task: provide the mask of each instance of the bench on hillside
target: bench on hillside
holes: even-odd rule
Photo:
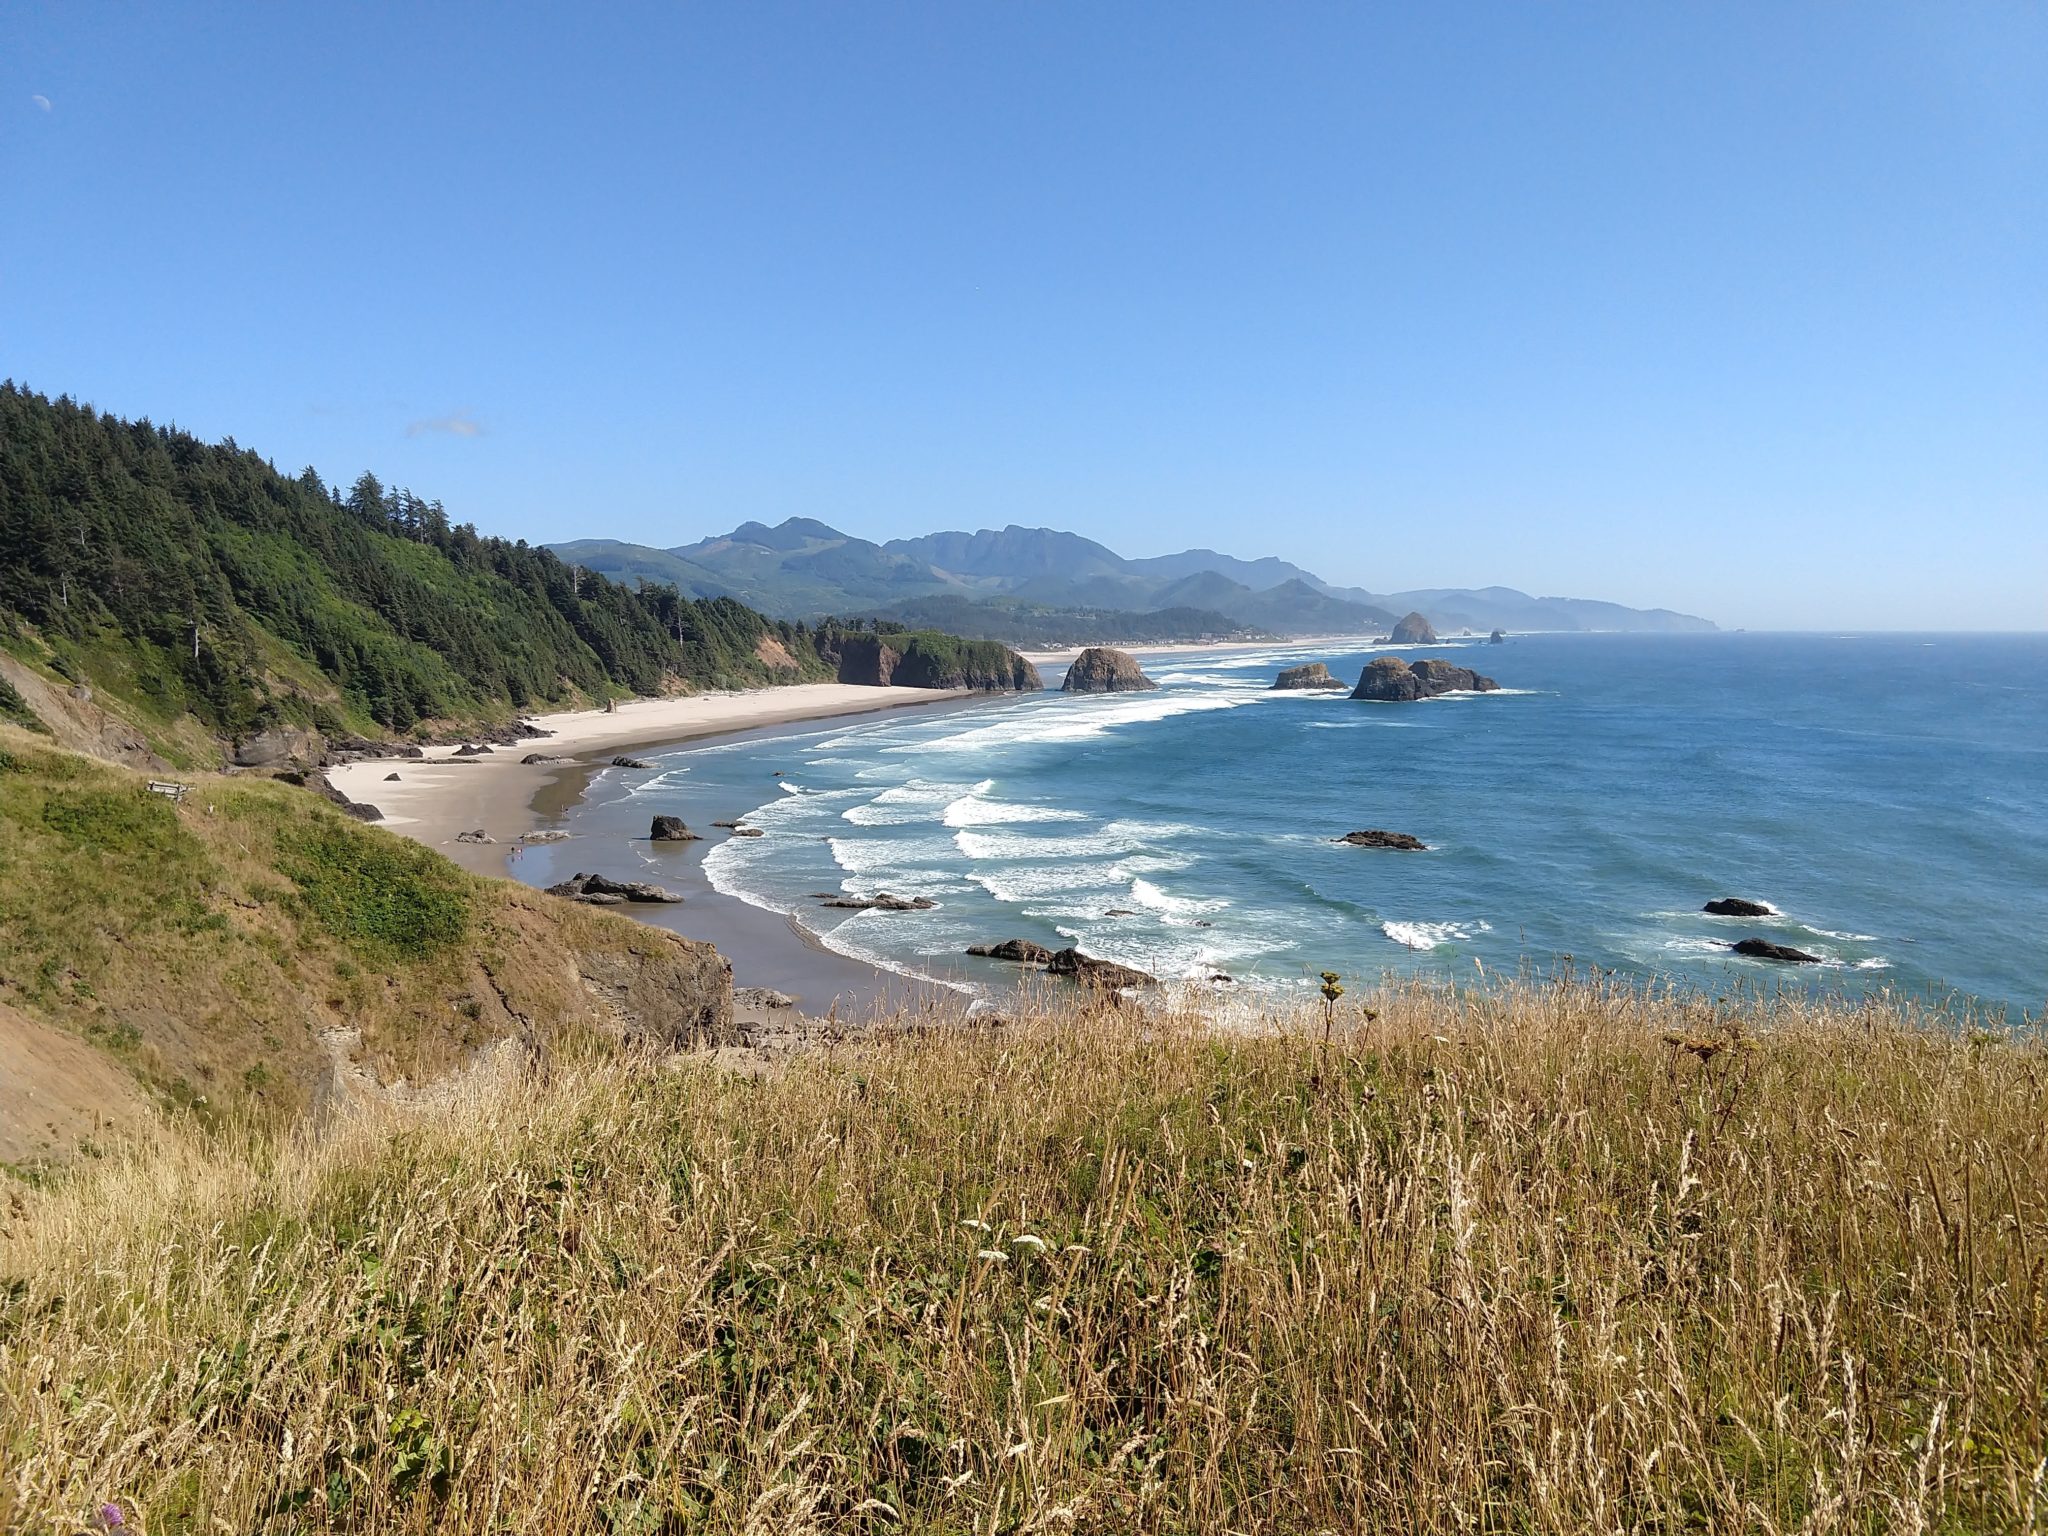
[[[182,802],[189,790],[189,786],[181,783],[151,780],[147,785],[149,792],[164,796],[174,801]]]

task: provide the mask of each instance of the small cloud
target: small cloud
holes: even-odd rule
[[[411,438],[430,433],[438,433],[465,438],[475,438],[484,435],[484,427],[464,409],[439,418],[413,420],[406,428],[406,437]]]
[[[44,113],[52,112],[52,102],[48,97],[40,94],[32,94],[31,99],[32,103]]]

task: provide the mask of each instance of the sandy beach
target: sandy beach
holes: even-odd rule
[[[549,735],[461,758],[454,747],[432,747],[423,759],[375,759],[329,769],[328,779],[350,799],[377,807],[389,827],[432,847],[476,873],[503,877],[518,839],[535,826],[534,802],[556,785],[572,800],[592,771],[631,751],[768,726],[926,705],[971,696],[966,690],[890,689],[822,682],[751,691],[620,702],[615,710],[594,709],[528,717]],[[520,760],[535,753],[566,760],[529,766]],[[457,842],[458,834],[481,831],[490,843]]]

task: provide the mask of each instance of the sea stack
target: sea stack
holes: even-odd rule
[[[1419,612],[1410,612],[1394,626],[1390,638],[1392,643],[1407,645],[1437,643],[1438,637],[1427,619]]]
[[[1313,662],[1282,670],[1271,687],[1275,690],[1343,689],[1346,685],[1332,675],[1324,662]]]
[[[1125,652],[1111,648],[1096,647],[1084,650],[1071,665],[1062,684],[1062,692],[1093,693],[1154,690],[1159,685],[1144,675],[1135,659]]]
[[[1431,697],[1455,691],[1479,692],[1498,691],[1499,684],[1493,679],[1433,658],[1410,664],[1395,657],[1379,657],[1367,665],[1350,697],[1381,702],[1402,702]]]
[[[1503,630],[1496,628],[1491,632],[1489,644],[1501,644],[1505,642],[1506,637]]]

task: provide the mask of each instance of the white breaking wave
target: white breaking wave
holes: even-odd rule
[[[983,780],[975,784],[914,779],[882,792],[863,804],[850,807],[841,813],[842,819],[854,825],[875,826],[939,821],[947,807],[958,800],[992,787],[993,780]]]
[[[1139,878],[1133,881],[1131,888],[1132,899],[1150,910],[1175,916],[1199,916],[1219,911],[1231,905],[1228,901],[1219,899],[1206,900],[1172,896],[1147,879]]]
[[[956,828],[1058,821],[1085,821],[1089,819],[1083,812],[1048,806],[1008,803],[988,798],[985,791],[994,781],[984,781],[974,791],[956,799],[946,806],[941,819],[945,825]]]
[[[1066,699],[1006,712],[1003,723],[950,734],[927,742],[891,746],[883,750],[892,753],[971,753],[1009,746],[1084,741],[1127,725],[1156,722],[1181,714],[1238,707],[1245,699],[1183,694],[1150,694],[1133,697]]]
[[[1071,862],[1054,865],[1004,865],[972,870],[965,878],[989,893],[995,900],[1023,905],[1048,898],[1078,898],[1082,892],[1124,892],[1132,878],[1129,869],[1120,863]]]
[[[1455,922],[1408,922],[1386,921],[1381,924],[1382,932],[1390,939],[1412,950],[1426,951],[1446,943],[1469,942],[1476,933],[1492,931],[1490,924],[1480,921],[1470,924]]]
[[[868,878],[886,875],[902,880],[944,880],[952,878],[943,869],[955,856],[950,840],[942,837],[870,839],[836,836],[825,839],[834,862],[851,877]]]
[[[954,845],[964,857],[978,861],[1029,860],[1114,856],[1135,851],[1138,845],[1134,839],[1118,833],[1112,826],[1087,833],[1046,837],[1008,831],[961,829],[953,834]]]

